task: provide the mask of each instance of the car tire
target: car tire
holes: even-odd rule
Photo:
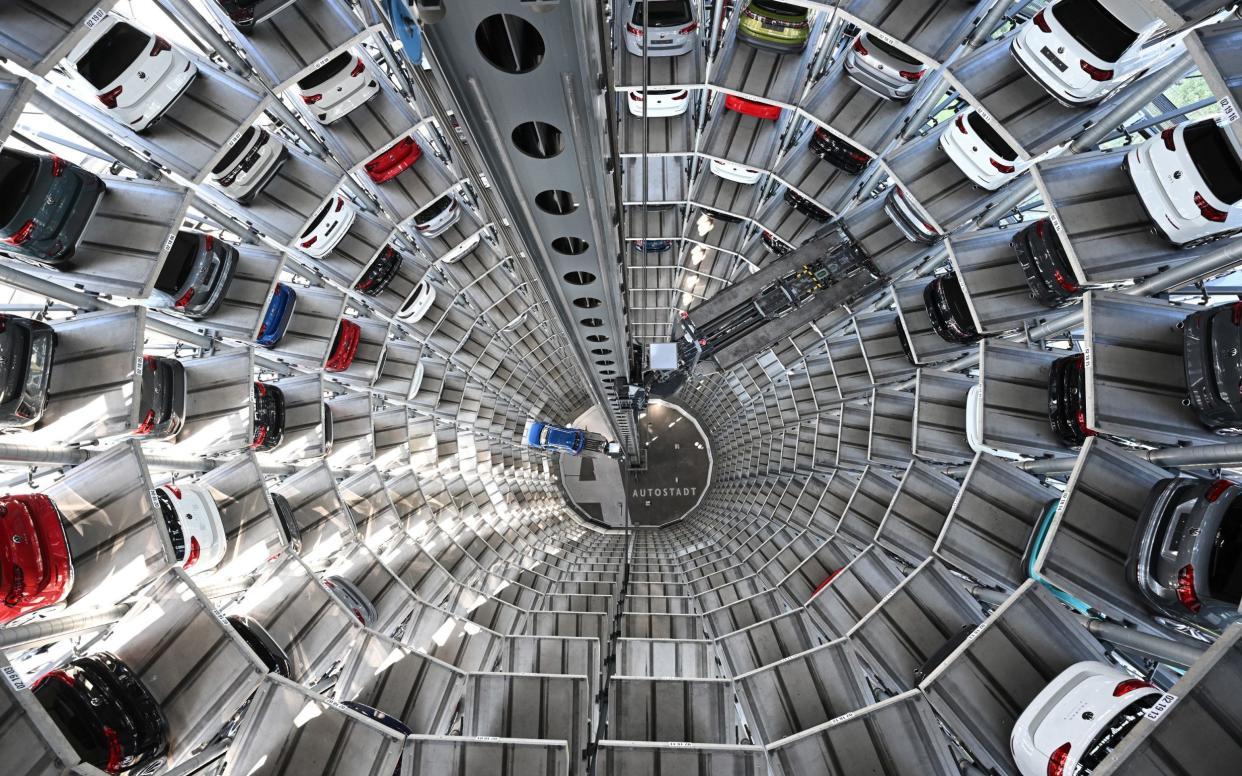
[[[143,766],[139,770],[132,771],[131,776],[154,776],[163,771],[167,761],[167,757],[160,757]]]

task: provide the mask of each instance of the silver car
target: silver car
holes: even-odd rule
[[[218,310],[231,283],[239,258],[239,253],[236,247],[212,235],[190,230],[179,230],[166,257],[147,302],[148,306],[161,307],[195,320],[208,317]]]
[[[909,54],[863,31],[854,40],[844,60],[844,69],[849,78],[865,89],[887,100],[907,100],[912,95],[928,66]]]

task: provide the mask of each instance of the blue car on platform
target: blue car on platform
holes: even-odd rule
[[[291,319],[296,305],[296,293],[286,284],[278,283],[263,318],[256,340],[257,344],[266,348],[271,348],[278,344],[288,328]]]
[[[550,450],[556,450],[578,456],[586,446],[586,433],[581,430],[556,426],[537,421],[532,424],[527,434],[527,442],[529,446]]]

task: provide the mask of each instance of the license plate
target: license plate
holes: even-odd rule
[[[1047,47],[1042,47],[1041,52],[1059,71],[1064,72],[1067,70],[1067,65],[1062,61]]]
[[[762,28],[778,31],[783,31],[783,26],[777,23],[765,20],[761,22]]]

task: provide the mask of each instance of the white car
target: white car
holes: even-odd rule
[[[685,113],[689,106],[689,93],[687,89],[649,89],[645,92],[641,90],[627,91],[627,105],[629,113],[636,117],[643,117],[645,105],[647,118],[661,118],[677,116]]]
[[[643,56],[643,40],[647,35],[647,55],[651,57],[664,57],[677,56],[691,52],[696,44],[698,24],[695,19],[691,0],[627,0],[625,15],[625,46],[628,52],[639,57]],[[644,15],[649,26],[644,26]],[[644,5],[650,6],[644,12]]]
[[[335,193],[329,197],[309,222],[296,240],[296,246],[312,258],[322,258],[338,245],[348,231],[356,216],[356,210],[352,203],[340,193]]]
[[[265,185],[273,178],[289,155],[288,147],[275,135],[267,130],[253,126],[246,128],[211,170],[209,177],[212,182],[230,197],[244,204],[252,202]]]
[[[362,57],[348,50],[342,52],[312,72],[297,81],[297,87],[304,103],[309,106],[316,119],[323,124],[330,124],[340,119],[378,94],[380,89],[377,79]]]
[[[223,562],[227,552],[227,538],[220,513],[210,493],[201,486],[189,484],[168,484],[157,487],[154,494],[178,564],[188,573],[195,574],[210,570]]]
[[[894,186],[886,197],[883,209],[907,240],[923,244],[932,244],[944,234],[932,223],[930,218],[916,201],[905,193],[901,188]]]
[[[883,99],[902,101],[910,98],[927,70],[927,65],[903,51],[866,32],[861,32],[854,40],[843,61],[844,72],[853,82]]]
[[[421,386],[425,375],[425,369],[424,364],[420,361],[417,365],[413,375],[407,396],[407,400],[413,400],[421,390]]]
[[[957,115],[950,127],[941,132],[939,145],[954,163],[973,184],[988,190],[996,190],[1025,171],[1032,164],[1006,143],[999,133],[972,108]]]
[[[1150,6],[1130,0],[1061,0],[1042,9],[1014,35],[1010,50],[1019,65],[1055,99],[1066,105],[1085,105],[1101,101],[1121,86],[1150,69],[1158,68],[1176,56],[1182,35],[1171,35]]]
[[[1182,123],[1131,149],[1126,155],[1125,164],[1141,201],[1156,231],[1173,244],[1184,247],[1208,241],[1242,228],[1242,164],[1226,132],[1211,118]]]
[[[436,290],[427,278],[423,278],[415,288],[411,295],[402,306],[396,315],[398,319],[410,324],[414,323],[422,319],[434,302],[436,297]]]
[[[1011,750],[1021,776],[1088,776],[1144,716],[1146,712],[1163,694],[1162,690],[1102,662],[1084,661],[1070,666],[1041,691],[1018,718],[1011,733]]]
[[[976,453],[980,452],[1002,458],[1013,460],[1020,460],[1023,456],[1014,452],[984,445],[982,439],[982,429],[984,413],[984,406],[982,394],[983,390],[981,385],[974,385],[968,390],[966,408],[966,434],[969,447]]]
[[[364,627],[372,627],[376,622],[378,615],[373,603],[366,596],[354,583],[344,577],[336,576],[328,576],[323,579],[323,584],[337,600],[350,610]]]
[[[482,230],[471,235],[448,251],[445,255],[440,258],[440,261],[444,263],[454,263],[458,261],[466,255],[474,251],[479,245],[481,241]]]
[[[710,163],[710,170],[714,175],[742,185],[753,185],[759,180],[763,173],[761,169],[756,169],[725,160],[712,159]]]
[[[197,67],[188,57],[173,48],[167,40],[138,28],[115,14],[109,13],[95,25],[70,54],[69,58],[80,76],[94,89],[97,98],[117,121],[138,133],[156,123],[189,87],[197,75]]]
[[[413,219],[416,230],[422,236],[426,238],[434,238],[440,236],[460,219],[460,209],[456,200],[451,194],[445,194],[415,213]]]

